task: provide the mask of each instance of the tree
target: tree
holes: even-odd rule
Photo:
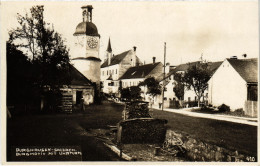
[[[174,81],[175,79],[174,86],[173,90],[175,94],[175,95],[179,100],[183,100],[184,94],[184,87],[183,78],[183,74],[181,73],[175,73],[174,76]]]
[[[69,69],[70,62],[69,57],[69,52],[67,48],[64,43],[64,41],[59,33],[55,32],[54,28],[49,26],[51,24],[44,22],[44,6],[33,6],[30,10],[30,14],[26,13],[25,16],[18,14],[17,19],[20,26],[14,29],[9,32],[9,42],[15,45],[25,53],[31,59],[32,65],[32,71],[34,82],[40,87],[48,86],[52,89],[55,89],[57,86],[71,83],[70,82]]]
[[[185,73],[183,77],[183,81],[188,90],[191,89],[193,89],[198,99],[198,105],[200,108],[200,100],[204,95],[205,90],[208,88],[208,83],[207,83],[210,78],[210,72],[209,68],[208,63],[202,62],[203,61],[199,62],[194,65],[192,65],[190,64],[188,69]]]
[[[7,105],[13,105],[23,103],[27,103],[29,98],[30,98],[30,91],[31,93],[30,87],[34,84],[31,80],[30,69],[31,71],[31,63],[25,55],[12,44],[8,42],[6,43],[7,63]]]
[[[156,81],[154,77],[148,77],[150,78],[146,78],[143,82],[139,83],[139,86],[145,86],[147,87],[147,91],[146,93],[151,95],[153,99],[155,99],[153,98],[157,95],[160,95],[161,93],[161,87],[158,81]]]
[[[28,88],[34,93],[30,94],[33,98],[39,99],[40,95],[45,94],[48,96],[47,99],[51,99],[50,95],[54,95],[51,97],[58,98],[60,90],[59,91],[60,86],[65,85],[69,85],[71,81],[71,77],[69,73],[70,67],[69,51],[65,45],[61,35],[54,30],[54,27],[44,21],[44,6],[33,6],[30,10],[29,14],[27,13],[23,16],[18,13],[17,19],[19,26],[15,29],[9,31],[9,39],[8,43],[20,50],[27,56],[31,64],[30,69],[26,71],[23,75],[24,75],[23,79],[30,79],[27,81],[31,82]],[[46,88],[50,91],[46,93]],[[58,104],[56,101],[54,104]],[[31,77],[24,77],[29,76]]]
[[[125,98],[129,101],[135,101],[141,99],[141,89],[137,86],[130,86],[132,87],[123,88],[121,91],[121,98]]]

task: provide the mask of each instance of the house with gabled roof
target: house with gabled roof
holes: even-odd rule
[[[68,76],[69,82],[63,82],[60,84],[64,84],[58,87],[61,93],[61,100],[60,107],[62,111],[71,113],[72,111],[82,107],[83,101],[84,99],[84,104],[86,105],[90,104],[94,102],[95,89],[95,85],[77,69],[73,66],[73,65],[69,64],[68,72],[63,74]],[[48,103],[47,101],[48,99],[46,97],[42,96],[43,97],[41,101],[41,109],[44,109],[44,107],[48,107]],[[46,90],[48,90],[48,86],[45,86]]]
[[[142,65],[141,60],[137,57],[136,52],[136,47],[127,51],[121,53],[117,55],[112,54],[112,49],[110,39],[109,40],[107,50],[106,58],[101,66],[101,77],[102,87],[101,91],[104,93],[109,94],[113,94],[117,95],[118,94],[119,82],[119,78],[122,77],[129,68]]]
[[[244,110],[247,115],[253,116],[257,116],[258,89],[258,61],[257,57],[252,59],[226,59],[220,66],[208,82],[209,85],[208,90],[209,95],[208,97],[210,105],[217,106],[224,104],[229,105],[232,111],[240,108]]]
[[[89,101],[87,102],[90,104],[94,102],[94,94],[95,96],[94,90],[95,88],[93,83],[72,65],[70,65],[70,69],[71,81],[70,85],[67,87],[71,90],[72,100],[73,105],[76,105],[81,104],[81,99],[87,97]]]
[[[153,63],[147,64],[140,66],[132,67],[128,69],[122,77],[120,77],[120,81],[122,85],[122,88],[125,88],[133,86],[137,86],[147,78],[152,77],[153,77],[157,80],[161,78],[163,71],[163,64],[160,62],[155,62],[155,56],[153,59]],[[150,102],[151,98],[146,92],[147,92],[147,87],[145,86],[141,86],[141,97],[142,97],[144,101],[146,101]]]
[[[163,70],[163,64],[160,62],[155,62],[157,63],[152,63],[140,66],[132,67],[128,69],[122,77],[120,77],[120,79],[122,83],[122,88],[126,88],[132,86],[138,86],[138,84],[146,79],[146,78],[153,77],[156,79],[162,74]]]
[[[195,65],[199,63],[203,63],[200,61],[195,61],[197,62],[193,62],[182,64],[181,64],[172,68],[170,67],[167,71],[166,69],[166,74],[165,78],[161,77],[160,84],[165,86],[164,95],[164,107],[175,107],[175,101],[179,100],[176,96],[173,90],[173,89],[175,86],[176,82],[174,78],[174,75],[177,73],[185,73],[188,69],[191,66]],[[187,103],[195,102],[196,104],[197,100],[197,97],[194,91],[194,90],[191,89],[189,90],[185,88],[184,91],[184,95],[182,99],[184,101]],[[210,75],[214,75],[213,74],[221,64],[223,62],[207,62],[207,63],[209,67]],[[162,96],[160,95],[159,94],[156,98],[155,105],[159,105],[159,103],[162,103]],[[207,100],[207,92],[205,92],[204,100]]]

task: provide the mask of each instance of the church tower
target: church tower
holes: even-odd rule
[[[99,36],[98,30],[96,26],[92,21],[92,12],[93,8],[91,4],[86,6],[82,6],[82,22],[81,22],[77,25],[75,33],[73,34],[74,38],[75,46],[74,45],[75,50],[72,56],[72,62],[77,69],[86,77],[91,81],[97,85],[97,89],[99,89],[100,81],[100,67],[101,61],[99,57],[100,39],[100,34]]]
[[[107,55],[108,65],[112,64],[111,63],[112,55],[112,50],[111,45],[110,38],[109,38],[107,50],[105,51],[107,51]]]

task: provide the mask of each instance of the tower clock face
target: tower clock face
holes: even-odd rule
[[[98,44],[98,40],[94,37],[88,37],[87,42],[88,46],[91,48],[96,48]]]

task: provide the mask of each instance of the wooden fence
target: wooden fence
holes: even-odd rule
[[[247,100],[245,103],[245,115],[247,115],[253,117],[257,117],[258,115],[258,101],[253,101]]]

